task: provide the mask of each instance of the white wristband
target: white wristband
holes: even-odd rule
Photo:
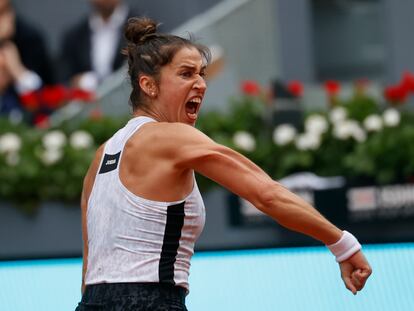
[[[354,254],[361,249],[361,245],[355,237],[350,233],[346,231],[343,231],[343,234],[339,240],[335,243],[327,246],[336,258],[336,262],[341,262],[349,258]]]

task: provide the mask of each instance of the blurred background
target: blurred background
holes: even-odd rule
[[[228,260],[236,271],[261,275],[274,268],[275,285],[271,281],[249,280],[236,282],[230,269],[223,269],[221,276],[234,291],[226,294],[243,302],[237,310],[251,310],[240,295],[254,286],[258,301],[262,286],[274,286],[276,293],[289,289],[310,302],[311,307],[292,303],[292,296],[275,294],[275,299],[289,310],[412,310],[414,301],[408,293],[414,289],[408,281],[414,256],[414,138],[414,41],[412,37],[414,2],[383,0],[208,0],[202,1],[62,0],[0,0],[0,261],[0,288],[29,281],[27,291],[38,287],[40,297],[47,291],[46,284],[62,282],[52,278],[53,273],[68,279],[63,292],[69,291],[66,307],[56,308],[63,298],[40,305],[34,303],[45,299],[33,295],[17,304],[18,287],[0,297],[0,304],[8,306],[4,310],[37,310],[65,310],[75,306],[79,298],[80,260],[82,253],[79,199],[83,178],[96,149],[130,118],[129,94],[131,89],[120,50],[123,44],[122,27],[128,17],[145,15],[160,21],[160,30],[186,36],[190,33],[212,49],[213,59],[207,74],[208,88],[197,127],[215,140],[239,151],[254,161],[271,176],[308,201],[336,225],[354,233],[367,248],[375,273],[365,292],[352,301],[339,290],[340,281],[332,258],[316,241],[286,230],[259,212],[248,203],[201,176],[198,180],[206,204],[207,220],[205,229],[197,244],[193,270],[195,289],[189,297],[194,310],[211,309],[201,294],[212,280],[197,279],[206,271],[212,272]],[[320,292],[306,296],[298,285],[306,273],[295,270],[295,264],[312,269],[319,263],[327,268],[309,276],[311,284],[325,283],[327,278],[339,288],[329,293]],[[386,294],[378,284],[388,282],[396,268],[402,269],[392,283],[394,290]],[[272,310],[272,298],[264,304],[256,310]],[[278,261],[292,274],[279,275]],[[393,303],[393,307],[378,302],[379,297]],[[271,260],[260,268],[256,261]],[[309,251],[318,253],[309,261]]]

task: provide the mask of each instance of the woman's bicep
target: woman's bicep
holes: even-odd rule
[[[192,169],[210,179],[218,183],[232,192],[248,200],[258,206],[262,200],[263,191],[274,181],[262,170],[251,161],[237,152],[229,148],[211,141],[207,140],[197,145],[191,150],[184,164],[188,168]]]

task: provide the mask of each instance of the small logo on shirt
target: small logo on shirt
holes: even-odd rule
[[[101,174],[106,173],[116,169],[118,165],[121,152],[116,153],[118,154],[105,154],[103,159],[101,169],[100,167],[99,174]]]
[[[107,160],[105,164],[106,165],[111,165],[116,163],[116,162],[115,158],[114,160]]]

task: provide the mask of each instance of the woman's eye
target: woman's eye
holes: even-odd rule
[[[191,77],[192,76],[192,72],[190,72],[186,71],[188,72],[183,72],[181,75],[185,77]]]

